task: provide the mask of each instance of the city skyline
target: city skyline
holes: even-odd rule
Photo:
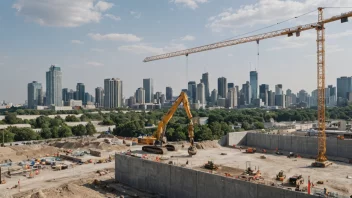
[[[96,86],[103,86],[100,79],[116,76],[123,80],[125,87],[123,96],[131,96],[140,84],[139,79],[148,78],[154,79],[155,91],[164,91],[165,86],[171,86],[176,93],[187,87],[187,81],[194,80],[198,83],[199,73],[209,72],[209,92],[216,87],[217,78],[222,76],[239,86],[248,80],[247,73],[254,68],[260,73],[259,84],[263,82],[272,86],[280,82],[296,92],[303,88],[309,92],[316,88],[316,36],[314,30],[302,33],[300,37],[280,38],[263,41],[259,44],[260,58],[257,57],[257,44],[253,43],[188,56],[188,67],[186,67],[186,57],[181,57],[144,64],[142,60],[147,56],[193,47],[234,37],[239,34],[246,33],[313,10],[319,6],[352,7],[352,2],[347,0],[335,1],[318,0],[311,3],[307,0],[295,1],[289,12],[283,12],[279,5],[287,5],[288,1],[276,0],[280,3],[265,6],[271,1],[260,0],[256,3],[248,1],[234,1],[226,0],[221,3],[210,1],[195,2],[194,4],[187,4],[183,1],[140,2],[130,1],[112,2],[106,1],[86,0],[91,3],[83,4],[81,0],[76,4],[71,1],[62,1],[61,6],[54,6],[57,0],[46,1],[36,4],[35,0],[0,1],[0,22],[2,39],[0,39],[0,67],[2,71],[0,77],[5,83],[0,84],[0,99],[23,104],[28,82],[37,81],[45,85],[45,78],[41,73],[51,64],[55,64],[64,71],[62,87],[74,88],[77,82],[84,82],[89,93],[93,93]],[[352,60],[350,54],[352,50],[346,41],[352,33],[352,23],[336,24],[327,25],[326,34],[326,84],[336,85],[336,78],[352,72],[352,68],[349,64]],[[292,20],[265,30],[269,31],[317,21],[316,12],[296,20]],[[329,17],[349,10],[347,9],[327,9],[323,16]],[[253,15],[247,16],[246,8],[254,8]],[[224,20],[223,16],[231,16],[231,20]],[[73,12],[78,6],[81,12]],[[84,20],[75,20],[83,16]],[[267,16],[262,13],[272,13]]]

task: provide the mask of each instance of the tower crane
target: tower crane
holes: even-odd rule
[[[339,20],[343,23],[348,21],[348,17],[352,17],[352,11],[351,11],[326,19],[323,18],[323,13],[324,7],[318,7],[318,22],[298,26],[269,32],[251,36],[219,42],[201,46],[169,53],[144,58],[144,62],[148,62],[153,61],[175,57],[184,55],[187,56],[194,53],[197,53],[240,44],[252,42],[257,42],[257,43],[261,40],[287,35],[289,38],[295,34],[298,38],[301,32],[313,29],[317,30],[317,79],[318,101],[318,131],[319,129],[318,138],[318,154],[315,162],[311,165],[319,167],[326,167],[331,163],[327,161],[326,153],[325,114],[325,24]]]

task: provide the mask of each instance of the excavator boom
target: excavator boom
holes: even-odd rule
[[[190,140],[191,145],[188,150],[189,155],[195,155],[197,151],[196,152],[196,148],[194,145],[194,131],[192,118],[193,118],[190,108],[187,94],[185,92],[181,92],[181,93],[169,110],[163,117],[159,123],[157,129],[154,133],[153,135],[156,139],[154,146],[143,146],[142,150],[148,152],[159,154],[165,154],[167,149],[168,150],[172,151],[176,150],[174,146],[172,145],[166,145],[166,149],[162,147],[162,143],[165,142],[164,137],[166,129],[166,127],[168,123],[172,118],[174,114],[177,110],[180,104],[183,103],[183,105],[189,120],[188,132]]]

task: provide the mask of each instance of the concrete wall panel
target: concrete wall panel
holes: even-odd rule
[[[145,160],[138,158],[133,157],[129,158],[129,173],[134,173],[129,175],[130,183],[130,185],[142,190],[144,190],[147,188],[145,187],[146,181],[145,182],[146,177],[145,166],[143,165]],[[152,164],[152,167],[155,168],[156,166],[156,164]]]
[[[284,193],[285,198],[300,198],[298,193],[294,191],[292,191],[286,190]]]
[[[327,138],[326,140],[326,144],[327,148],[326,153],[327,156],[338,156],[338,139],[336,138]]]
[[[162,195],[167,196],[169,191],[170,184],[171,178],[170,173],[171,169],[171,165],[164,164],[152,162],[152,161],[145,160],[143,166],[145,169],[145,185],[146,191],[151,192],[157,192]]]
[[[198,172],[193,170],[179,167],[175,166],[174,165],[171,169],[170,174],[171,181],[170,182],[170,189],[168,195],[169,198],[189,197],[192,198],[197,196],[197,174]]]
[[[247,132],[231,132],[233,133],[228,133],[227,136],[228,146],[239,145],[247,145]]]
[[[225,177],[224,177],[203,172],[198,172],[197,175],[197,198],[205,198],[203,197],[212,198],[220,198],[224,197],[225,187]]]
[[[338,157],[342,157],[350,159],[352,159],[352,140],[338,140]]]
[[[279,135],[270,135],[270,148],[268,149],[272,150],[276,150],[276,148],[279,148]]]
[[[305,137],[295,136],[293,136],[291,137],[292,141],[292,149],[291,151],[296,153],[300,153],[302,154],[306,153],[307,147],[307,138]]]
[[[279,150],[291,151],[292,149],[292,136],[279,136]]]
[[[127,156],[119,155],[115,155],[117,156],[115,162],[115,170],[119,170],[120,171],[115,171],[115,179],[120,182],[126,184],[130,184],[129,169],[129,159],[131,159]]]
[[[257,146],[257,134],[253,133],[247,133],[247,146]]]
[[[257,187],[257,198],[267,198],[271,197],[280,198],[285,198],[285,190],[277,188],[275,188],[268,186],[258,184]]]
[[[243,181],[230,178],[224,178],[225,183],[224,181],[225,186],[224,188],[225,190],[223,196],[225,198],[232,197],[237,198],[256,198],[257,194],[257,186],[256,184]]]
[[[315,156],[318,154],[318,138],[314,137],[307,137],[307,145],[306,154],[312,155]]]

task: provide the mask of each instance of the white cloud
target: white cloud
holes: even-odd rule
[[[195,39],[195,37],[190,35],[186,35],[186,36],[179,38],[183,41],[194,41]]]
[[[136,18],[137,19],[139,19],[141,16],[141,12],[130,11],[130,14]]]
[[[114,4],[103,1],[89,0],[16,0],[12,7],[17,10],[17,15],[24,16],[26,21],[31,21],[39,24],[43,26],[70,27],[75,27],[90,23],[97,23],[101,20],[103,12],[111,8]]]
[[[105,65],[103,64],[98,62],[90,61],[91,62],[86,62],[86,64],[94,67],[101,67]]]
[[[120,21],[122,19],[118,16],[117,16],[110,14],[105,14],[105,17],[107,17],[111,19],[116,21]]]
[[[88,36],[95,40],[99,41],[104,40],[117,41],[134,42],[138,42],[142,40],[142,38],[135,36],[137,35],[129,34],[121,34],[115,33],[107,34],[103,35],[98,33],[94,34],[93,33],[89,33]]]
[[[265,51],[275,51],[285,49],[294,49],[304,47],[307,45],[307,41],[316,39],[316,34],[313,33],[315,32],[302,32],[299,38],[294,35],[291,37],[285,37],[283,40],[282,38],[278,40],[279,44],[277,46],[265,49],[267,50]]]
[[[104,52],[104,49],[94,48],[89,49],[93,52]]]
[[[79,40],[71,40],[71,43],[74,44],[84,44],[84,42]]]
[[[308,12],[315,10],[320,6],[336,6],[340,7],[345,6],[352,6],[352,1],[350,0],[300,0],[259,0],[258,3],[244,5],[239,8],[235,10],[231,8],[227,9],[215,16],[209,17],[209,22],[206,26],[216,32],[219,32],[225,29],[233,29],[242,27],[258,25],[263,24],[274,24],[283,20],[295,17]],[[331,9],[325,11],[326,16],[332,14],[336,14],[342,12],[338,9]],[[317,20],[317,14],[316,12],[309,15],[313,22]],[[307,18],[303,18],[306,20],[301,22],[307,21]]]
[[[326,46],[326,53],[329,53],[327,54],[338,52],[343,51],[345,50],[338,45],[334,44],[329,44],[327,45]]]
[[[176,4],[182,4],[182,5],[187,7],[193,9],[193,10],[199,7],[199,4],[208,2],[208,0],[173,0],[169,1],[172,2]]]
[[[170,44],[166,46],[162,47],[154,47],[150,45],[146,44],[139,44],[137,45],[131,45],[121,46],[117,49],[120,51],[124,51],[133,53],[138,54],[161,54],[170,52],[175,51],[186,49],[186,48],[187,47],[182,44]]]
[[[326,38],[329,39],[336,39],[348,36],[351,36],[352,34],[352,30],[346,30],[346,31],[338,33],[330,34],[326,35]]]

